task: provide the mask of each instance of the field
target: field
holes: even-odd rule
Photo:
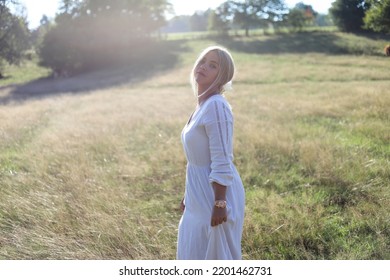
[[[161,52],[141,65],[102,70],[74,77],[56,79],[42,78],[35,80],[15,69],[10,69],[12,78],[0,82],[0,259],[175,259],[177,227],[180,218],[179,203],[184,191],[185,159],[180,141],[181,130],[196,104],[188,82],[192,63],[203,48],[212,44],[221,44],[231,49],[238,70],[232,91],[226,94],[235,115],[235,163],[242,177],[246,191],[246,212],[242,246],[244,259],[390,259],[390,59],[383,56],[383,47],[390,39],[359,36],[332,32],[311,32],[307,33],[189,40],[185,39],[166,40]],[[27,64],[26,69],[39,69]]]

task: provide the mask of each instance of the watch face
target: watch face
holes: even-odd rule
[[[215,202],[215,206],[219,208],[225,208],[226,206],[226,201],[222,201],[220,200]]]

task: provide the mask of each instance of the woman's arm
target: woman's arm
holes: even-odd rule
[[[214,191],[214,200],[225,203],[224,207],[217,207],[214,203],[211,218],[211,226],[217,226],[227,220],[226,197],[226,191],[233,181],[233,177],[231,165],[231,150],[233,126],[233,120],[229,105],[223,101],[217,99],[209,103],[205,114],[204,121],[206,133],[209,139],[210,158],[211,160],[209,180]]]

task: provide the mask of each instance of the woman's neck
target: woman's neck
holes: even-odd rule
[[[204,94],[199,97],[198,98],[198,105],[200,105],[204,103],[207,99],[214,95],[218,94],[218,92],[216,91],[211,91],[209,92],[208,92]],[[198,92],[198,95],[203,94],[201,93],[199,94]]]
[[[218,94],[218,90],[216,89],[214,89],[204,90],[200,88],[198,88],[198,105],[200,105],[204,102],[210,97],[216,94]]]

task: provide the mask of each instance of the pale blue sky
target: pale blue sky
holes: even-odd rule
[[[45,14],[49,17],[53,17],[57,11],[59,2],[61,2],[57,0],[20,0],[26,7],[29,24],[30,28],[34,28],[38,26],[43,14]],[[176,15],[192,15],[195,11],[200,10],[206,10],[209,8],[215,8],[227,0],[196,0],[192,1],[184,0],[169,0],[173,5]],[[289,7],[293,7],[296,3],[301,2],[311,5],[315,11],[322,13],[326,13],[334,0],[324,0],[320,1],[310,0],[285,0],[285,2]]]

